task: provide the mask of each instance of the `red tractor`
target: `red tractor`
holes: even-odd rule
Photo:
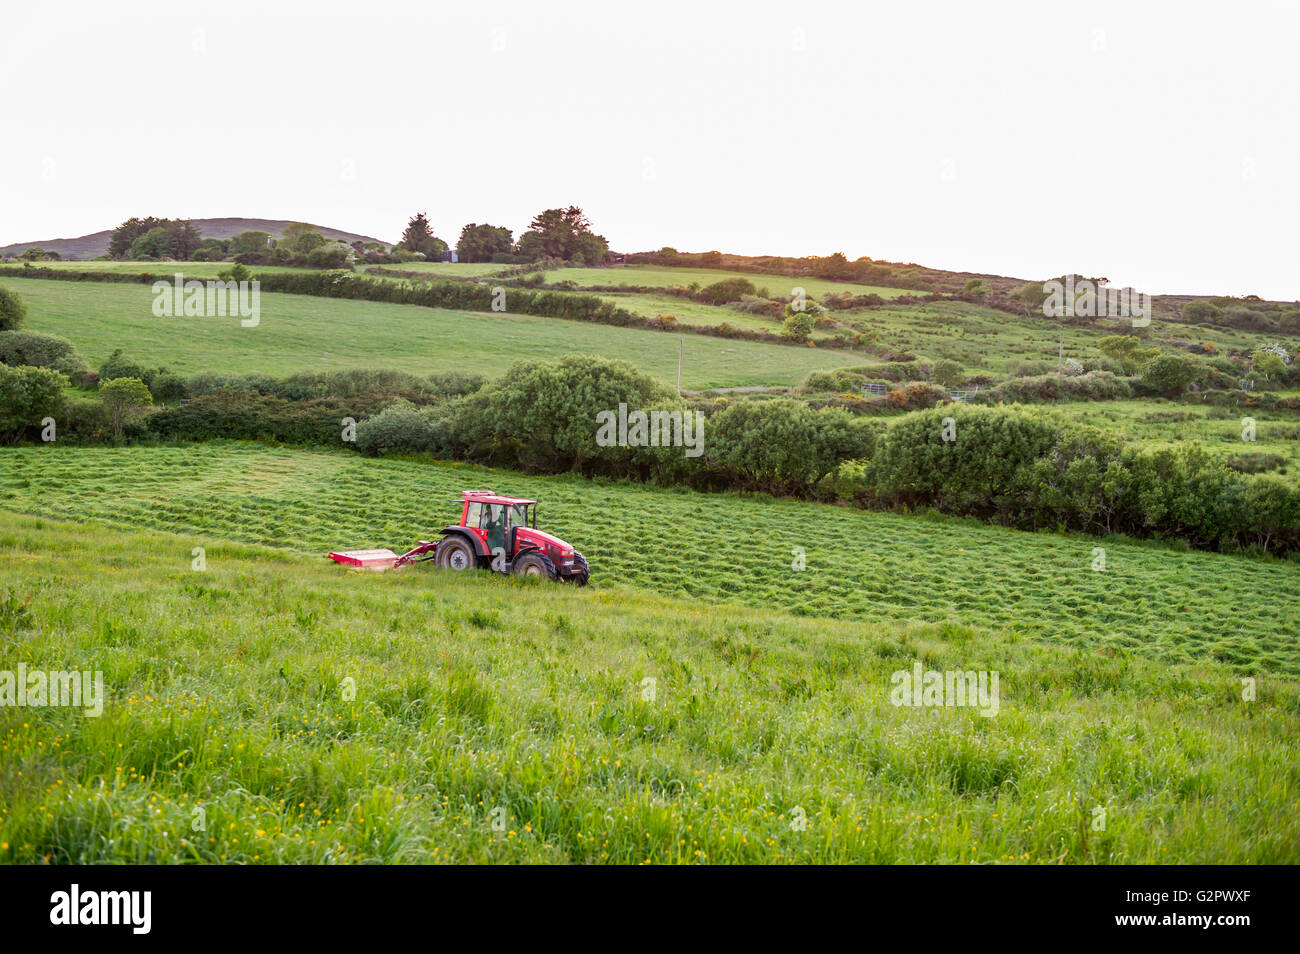
[[[444,527],[440,541],[419,541],[416,547],[399,556],[390,550],[334,551],[328,557],[351,568],[384,570],[432,560],[439,567],[455,570],[479,568],[586,585],[589,579],[589,567],[584,557],[565,541],[535,528],[537,501],[501,496],[489,490],[469,490],[461,493],[463,505],[460,524]]]

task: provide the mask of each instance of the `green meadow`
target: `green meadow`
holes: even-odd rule
[[[1209,660],[1169,667],[1122,648],[1024,639],[1015,631],[806,617],[617,586],[578,589],[442,570],[356,575],[314,556],[216,539],[0,513],[0,642],[9,665],[103,673],[102,715],[70,707],[0,708],[0,863],[544,862],[603,863],[1295,863],[1300,857],[1294,741],[1300,726],[1300,688],[1294,678],[1260,677],[1251,696],[1234,670]],[[998,673],[998,713],[988,718],[972,707],[913,708],[890,701],[895,675],[917,666]]]
[[[666,382],[676,383],[679,347],[684,348],[683,387],[695,389],[729,386],[797,384],[812,370],[860,364],[863,359],[843,352],[635,329],[525,315],[466,312],[403,305],[270,293],[262,294],[260,325],[244,329],[236,318],[160,318],[153,315],[150,285],[22,279],[6,283],[27,303],[27,328],[68,337],[94,366],[119,346],[138,361],[186,373],[210,370],[260,372],[283,377],[296,372],[371,367],[393,368],[419,374],[458,370],[496,377],[515,361],[528,358],[555,359],[574,350],[629,361]]]
[[[589,560],[596,590],[630,586],[665,596],[745,605],[810,617],[951,627],[959,635],[974,627],[1018,638],[1179,663],[1217,662],[1243,675],[1300,673],[1300,563],[1236,558],[1123,540],[1012,531],[958,518],[887,514],[756,496],[701,493],[564,477],[537,477],[456,464],[363,457],[349,451],[307,450],[229,443],[150,448],[21,448],[0,451],[0,508],[48,517],[89,520],[124,529],[147,528],[192,534],[197,542],[231,540],[323,556],[329,549],[387,547],[400,552],[458,518],[459,491],[474,486],[541,500],[539,525],[575,545]],[[1105,570],[1095,570],[1098,546],[1105,549]],[[800,549],[806,569],[794,570]]]

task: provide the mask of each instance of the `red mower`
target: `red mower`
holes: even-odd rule
[[[487,569],[524,576],[537,576],[583,586],[590,580],[587,561],[568,542],[536,529],[537,501],[501,496],[489,490],[467,490],[461,494],[463,506],[460,524],[444,527],[440,541],[419,541],[416,547],[399,556],[390,550],[380,549],[329,552],[329,558],[345,566],[357,569],[384,570],[432,560],[440,567],[454,570]]]

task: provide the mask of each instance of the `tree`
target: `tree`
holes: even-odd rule
[[[961,297],[974,301],[981,301],[986,298],[989,292],[989,288],[983,280],[978,278],[971,278],[964,286],[961,292]]]
[[[202,237],[191,221],[192,220],[176,220],[167,226],[169,234],[169,255],[178,260],[189,260],[202,243]]]
[[[961,382],[964,376],[964,369],[959,363],[948,359],[942,359],[935,364],[932,373],[932,378],[934,382],[944,387],[952,387]]]
[[[1253,353],[1251,361],[1253,369],[1265,376],[1266,380],[1273,381],[1285,374],[1286,366],[1282,358],[1275,352],[1263,349],[1259,349]]]
[[[435,236],[425,213],[421,212],[411,218],[397,246],[410,252],[423,254],[428,259],[448,250],[449,245]]]
[[[527,232],[520,237],[519,253],[535,259],[545,256],[570,260],[576,254],[581,254],[585,262],[601,263],[609,245],[603,236],[595,235],[591,230],[591,226],[582,209],[575,205],[564,209],[558,208],[545,210],[534,217]]]
[[[513,246],[512,232],[508,228],[472,223],[463,227],[456,249],[458,260],[465,262],[490,262],[495,254],[508,254]]]
[[[1026,317],[1044,316],[1043,307],[1049,293],[1042,283],[1032,283],[1021,288],[1014,295],[1015,300],[1020,303]]]
[[[233,256],[246,253],[262,253],[266,251],[270,237],[268,232],[260,230],[247,230],[232,237],[230,244],[230,251]]]
[[[777,494],[805,494],[845,461],[871,457],[874,440],[873,426],[868,419],[858,419],[841,409],[812,410],[803,402],[783,398],[762,402],[744,401],[733,404],[709,419],[705,454],[709,462],[726,470],[740,487]]]
[[[99,391],[101,402],[112,423],[114,439],[121,439],[125,425],[138,416],[142,408],[153,404],[153,397],[145,383],[137,377],[111,379],[101,383]]]
[[[29,428],[40,428],[44,417],[59,417],[63,407],[63,390],[68,384],[67,377],[53,369],[30,367],[11,367],[0,364],[0,439],[13,441],[21,437]]]
[[[15,329],[21,325],[26,315],[25,305],[19,296],[0,285],[0,331]]]
[[[796,311],[792,307],[787,306],[781,332],[782,336],[799,343],[805,343],[811,340],[814,323],[813,315],[807,311]]]
[[[121,348],[117,348],[100,364],[98,371],[100,379],[104,381],[120,378],[138,378],[142,380],[147,380],[153,376],[140,365],[125,355]]]
[[[170,247],[170,237],[168,232],[164,227],[158,226],[139,236],[133,241],[125,257],[132,260],[154,260],[159,259],[167,255]]]
[[[1142,377],[1145,383],[1166,396],[1172,397],[1182,393],[1195,378],[1197,371],[1195,363],[1184,355],[1161,354],[1148,361],[1143,368]]]
[[[84,358],[76,352],[71,342],[59,336],[24,330],[0,330],[0,364],[16,366],[49,367],[68,374],[79,372],[86,367]]]
[[[164,220],[152,216],[142,217],[131,217],[118,226],[110,236],[108,253],[111,258],[118,259],[125,257],[136,239],[153,229],[164,225]]]
[[[1104,354],[1119,362],[1127,375],[1136,374],[1144,364],[1158,355],[1158,348],[1142,349],[1140,339],[1132,335],[1111,335],[1102,337],[1098,342],[1098,349]]]

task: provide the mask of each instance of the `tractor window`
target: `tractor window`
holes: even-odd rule
[[[527,526],[529,522],[528,517],[528,505],[524,504],[516,504],[511,506],[510,510],[508,526]]]
[[[489,529],[498,527],[505,528],[505,516],[506,506],[499,504],[483,504],[483,517],[480,526]]]
[[[482,509],[483,505],[478,502],[470,502],[468,508],[465,526],[472,528],[477,528],[481,526]]]

